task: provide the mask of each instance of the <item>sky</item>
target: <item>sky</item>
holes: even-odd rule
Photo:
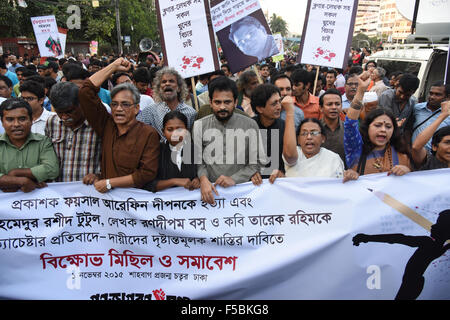
[[[307,0],[259,0],[264,13],[269,12],[268,18],[274,13],[277,15],[282,17],[288,24],[288,28],[289,32],[298,35],[302,33],[304,18],[306,12]]]

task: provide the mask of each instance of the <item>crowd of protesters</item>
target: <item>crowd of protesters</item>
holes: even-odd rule
[[[400,176],[416,170],[448,168],[450,161],[450,86],[441,81],[431,84],[427,101],[419,103],[413,95],[421,83],[417,76],[398,69],[389,74],[370,59],[371,49],[353,50],[346,70],[298,64],[295,57],[288,57],[276,64],[269,59],[233,75],[225,59],[221,58],[221,69],[198,77],[192,89],[191,79],[183,79],[177,71],[150,55],[142,62],[137,55],[114,56],[80,55],[61,59],[18,56],[7,52],[0,59],[0,189],[4,192],[29,191],[46,186],[47,182],[83,181],[100,192],[107,192],[113,188],[136,187],[154,192],[178,186],[191,190],[200,188],[202,200],[213,204],[219,194],[216,186],[227,187],[250,181],[257,187],[266,179],[271,183],[283,177],[322,177],[339,178],[344,182],[357,179],[360,175],[384,172]],[[242,136],[236,145],[231,142]]]

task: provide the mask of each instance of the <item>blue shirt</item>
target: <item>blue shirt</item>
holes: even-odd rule
[[[98,95],[103,102],[109,105],[111,104],[111,102],[110,91],[103,88],[100,88]]]
[[[350,119],[346,116],[344,124],[344,145],[345,155],[346,161],[348,168],[352,168],[356,164],[357,164],[362,153],[363,141],[361,135],[359,131],[359,121],[357,120]]]
[[[51,103],[48,97],[46,95],[44,101],[43,106],[44,108],[49,111],[53,111],[51,109]]]
[[[351,102],[346,96],[345,92],[342,96],[342,110],[346,110],[346,109],[350,108]]]
[[[414,128],[418,125],[423,121],[432,115],[435,112],[427,108],[427,102],[423,102],[415,105],[414,110],[415,115]],[[441,113],[440,108],[439,111],[432,117],[425,122],[413,132],[412,143],[416,140],[417,136],[422,132],[429,126],[438,118]],[[438,129],[450,125],[450,118],[447,117],[440,125]],[[424,147],[428,150],[430,153],[432,149],[431,144],[431,138]]]
[[[303,111],[299,108],[295,107],[294,110],[294,122],[296,134],[298,132],[299,126],[302,120],[304,119],[304,115]],[[280,120],[281,118],[284,122],[286,119],[286,112],[283,110],[282,110],[280,116]]]
[[[16,74],[10,71],[7,71],[5,74],[5,76],[9,78],[12,82],[13,84],[13,88],[18,82],[19,84],[19,82],[18,78]],[[12,91],[12,95],[10,96],[15,97],[16,97],[15,93],[16,92]]]
[[[8,69],[9,71],[15,73],[17,68],[22,67],[24,66],[18,63],[17,62],[15,66],[11,65]]]

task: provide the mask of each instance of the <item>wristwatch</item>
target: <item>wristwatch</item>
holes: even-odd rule
[[[106,182],[106,187],[109,191],[110,189],[111,191],[112,187],[110,183],[110,179],[107,179]]]

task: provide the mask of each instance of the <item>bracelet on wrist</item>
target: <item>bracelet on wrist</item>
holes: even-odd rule
[[[362,101],[353,100],[350,106],[354,109],[356,110],[360,110],[362,109],[363,105]]]

